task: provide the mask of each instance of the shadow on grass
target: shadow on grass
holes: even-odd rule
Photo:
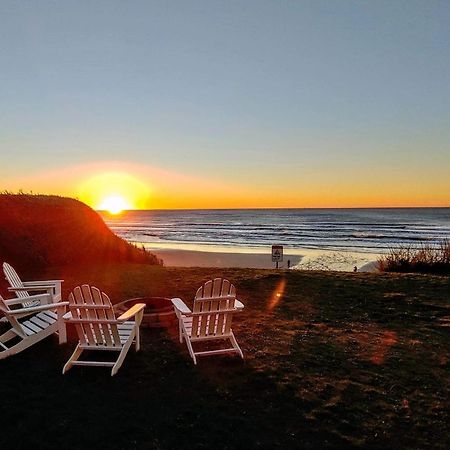
[[[235,357],[221,357],[202,359],[196,367],[188,357],[185,348],[176,344],[164,330],[144,330],[142,351],[138,353],[130,352],[118,374],[110,378],[109,369],[74,367],[64,377],[60,370],[72,351],[74,343],[58,347],[55,339],[47,339],[32,350],[2,362],[0,395],[9,426],[3,428],[0,438],[1,448],[31,448],[39,444],[39,448],[252,448],[320,448],[344,445],[349,448],[351,443],[333,433],[312,430],[305,412],[311,409],[311,403],[292,396],[290,391],[281,387],[268,376]]]
[[[447,422],[448,394],[450,386],[448,329],[439,326],[439,319],[448,314],[449,278],[417,276],[258,271],[241,269],[169,269],[136,265],[74,267],[69,273],[52,271],[49,278],[63,276],[65,294],[81,282],[92,282],[110,294],[114,302],[138,295],[180,296],[189,302],[197,287],[209,278],[223,276],[233,281],[246,308],[236,319],[233,328],[245,355],[245,361],[229,356],[202,359],[194,367],[184,344],[178,344],[176,330],[143,330],[143,350],[137,354],[131,350],[118,374],[111,379],[108,369],[74,367],[65,377],[60,373],[76,342],[58,347],[55,339],[49,339],[21,354],[0,362],[0,399],[10,427],[3,427],[0,437],[0,448],[29,448],[39,443],[41,448],[273,448],[446,448],[449,441]]]

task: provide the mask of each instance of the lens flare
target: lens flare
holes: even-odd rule
[[[269,299],[267,303],[267,309],[270,311],[276,308],[280,301],[282,300],[283,296],[286,286],[286,279],[282,278],[277,284]]]

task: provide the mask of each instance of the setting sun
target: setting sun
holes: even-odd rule
[[[150,195],[150,187],[134,176],[124,172],[118,172],[114,171],[96,175],[83,182],[79,189],[80,199],[95,209],[108,211],[113,214],[117,214],[124,210],[147,208]]]
[[[99,205],[97,209],[107,211],[112,214],[120,214],[123,210],[132,209],[128,203],[122,196],[118,195],[111,195],[103,200],[103,202]]]

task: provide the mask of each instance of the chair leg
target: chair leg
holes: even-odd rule
[[[189,338],[187,337],[185,337],[185,340],[190,354],[193,360],[195,365],[197,363],[195,354],[193,350],[192,344]]]
[[[124,345],[115,364],[114,365],[111,372],[111,376],[114,376],[120,368],[125,358],[127,353],[133,342],[133,340],[135,336],[134,332],[128,340]]]
[[[239,346],[237,342],[233,333],[232,331],[231,333],[230,340],[232,345],[236,350],[238,352],[242,359],[244,358],[243,355],[242,351]]]
[[[62,373],[64,374],[73,366],[73,362],[78,360],[83,351],[78,344],[75,350],[71,356],[66,364],[64,365]]]
[[[63,318],[64,315],[66,310],[65,307],[57,306],[57,323],[58,331],[59,345],[63,344],[67,342],[67,338],[66,323]]]
[[[61,319],[58,324],[58,335],[59,343],[60,345],[65,343],[67,342],[67,338],[66,323]]]
[[[182,317],[179,317],[177,314],[178,319],[179,337],[179,342],[182,343],[183,341],[183,337],[184,325],[182,319]]]
[[[140,349],[140,329],[138,325],[135,329],[135,350],[137,353]]]
[[[179,342],[182,343],[183,343],[183,338],[182,327],[180,323],[179,326]]]

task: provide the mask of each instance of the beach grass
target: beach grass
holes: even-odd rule
[[[398,248],[392,249],[378,261],[378,266],[379,270],[386,272],[415,273],[446,274],[450,274],[450,240],[444,240],[436,245],[425,245],[418,247],[402,246]]]
[[[0,396],[5,424],[0,434],[0,448],[106,448],[110,449],[237,448],[448,448],[450,437],[448,426],[450,349],[450,290],[448,277],[398,274],[364,274],[236,269],[168,268],[138,264],[84,264],[79,266],[53,268],[39,274],[30,270],[28,276],[65,278],[64,293],[83,282],[92,283],[109,293],[114,303],[136,296],[179,296],[190,302],[197,287],[209,278],[226,277],[236,285],[238,296],[246,305],[244,312],[237,316],[233,328],[245,355],[245,360],[230,356],[204,358],[194,367],[184,344],[178,344],[176,327],[142,330],[142,352],[130,352],[115,378],[104,368],[74,368],[63,377],[61,370],[76,344],[73,330],[69,330],[70,343],[58,347],[56,338],[50,338],[20,354],[0,362]]]

